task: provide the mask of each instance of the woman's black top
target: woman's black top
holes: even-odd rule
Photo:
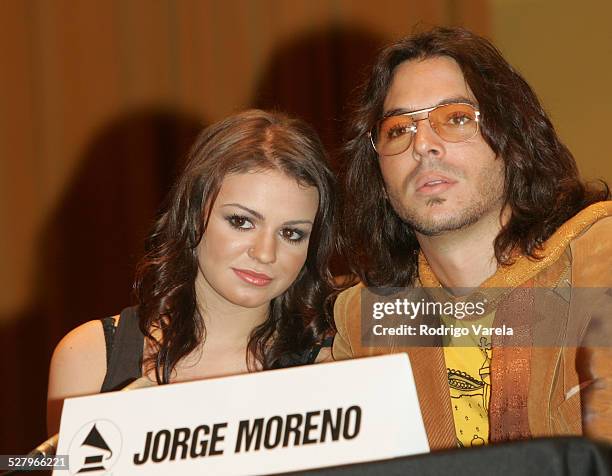
[[[139,320],[136,306],[123,309],[121,313],[118,326],[115,326],[115,321],[113,317],[101,319],[104,331],[106,346],[107,371],[100,392],[107,392],[121,389],[132,381],[142,376],[142,368],[144,336],[139,327]],[[305,351],[281,358],[277,368],[283,368],[314,363],[322,347],[331,347],[332,339],[331,337],[323,341],[323,343]]]

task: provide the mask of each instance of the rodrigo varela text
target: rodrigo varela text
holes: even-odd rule
[[[386,327],[382,324],[378,324],[373,326],[372,330],[375,336],[381,336],[387,335],[394,336],[451,336],[456,338],[471,335],[479,336],[506,335],[512,336],[514,333],[512,328],[505,325],[498,327],[488,327],[478,324],[473,324],[468,327],[461,327],[452,325],[448,326],[441,325],[437,327],[425,325],[411,325],[405,324],[393,327]]]

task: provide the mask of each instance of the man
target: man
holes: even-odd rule
[[[409,354],[430,446],[435,449],[545,436],[581,434],[612,440],[612,343],[602,338],[591,348],[578,339],[600,334],[612,319],[612,315],[601,316],[577,289],[600,287],[605,300],[612,281],[612,203],[607,185],[588,187],[580,181],[573,156],[560,141],[532,89],[488,41],[465,30],[440,28],[402,40],[386,49],[379,56],[361,96],[348,146],[343,240],[349,263],[362,282],[339,295],[334,310],[338,334],[332,347],[335,360],[404,351]],[[488,322],[498,328],[505,324],[524,330],[518,345],[504,345],[504,338],[484,340],[473,346],[411,346],[391,341],[388,346],[369,347],[362,340],[362,294],[365,287],[428,287],[445,291],[451,300],[468,288],[479,287],[488,302]],[[548,315],[544,322],[530,306],[537,297]],[[564,345],[554,345],[539,336],[544,334],[562,335]]]

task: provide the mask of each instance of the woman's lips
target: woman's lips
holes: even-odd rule
[[[272,280],[272,278],[264,274],[255,272],[250,270],[231,268],[239,278],[248,283],[257,286],[265,286],[269,284]]]

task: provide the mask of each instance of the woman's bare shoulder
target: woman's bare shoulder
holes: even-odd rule
[[[106,346],[103,327],[100,320],[92,320],[81,325],[71,331],[59,342],[54,351],[51,361],[50,383],[62,383],[61,387],[67,390],[78,390],[83,387],[81,394],[99,392],[106,370]],[[66,391],[61,393],[73,393]]]
[[[98,393],[104,380],[106,372],[106,346],[103,327],[100,320],[93,320],[79,326],[70,332],[59,342],[54,351],[51,359],[47,400],[48,404],[48,420],[49,428],[58,426],[62,403],[65,398]]]

